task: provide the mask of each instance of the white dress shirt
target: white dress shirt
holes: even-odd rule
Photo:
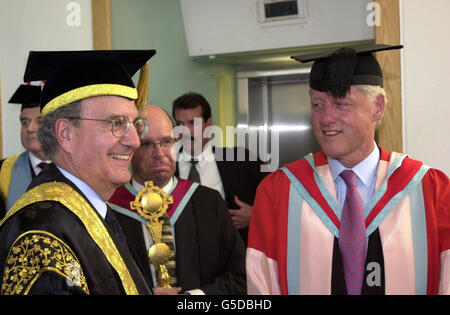
[[[363,204],[365,206],[375,192],[375,188],[377,172],[380,156],[380,152],[376,144],[375,144],[374,148],[367,158],[352,168],[351,169],[357,176],[357,188]],[[347,187],[343,179],[339,176],[342,171],[348,169],[339,162],[338,161],[328,157],[328,161],[334,182],[336,190],[339,213],[337,215],[340,219],[342,211],[344,205]],[[365,213],[366,218],[370,213]]]
[[[41,171],[42,170],[38,165],[42,162],[44,162],[50,165],[51,161],[45,161],[41,160],[32,153],[33,152],[28,151],[29,157],[30,162],[34,172],[34,174],[38,175]]]
[[[99,194],[94,191],[90,186],[80,179],[63,169],[57,166],[58,168],[65,177],[74,183],[77,188],[82,192],[102,218],[105,219],[107,210],[107,206],[105,201],[101,198]]]
[[[213,150],[212,143],[208,142],[205,146],[203,150],[198,156],[194,157],[199,162],[195,165],[200,177],[200,184],[216,190],[220,193],[223,199],[225,200],[225,193],[218,168],[215,160],[215,156]],[[188,178],[192,163],[190,162],[192,158],[190,154],[184,151],[182,151],[181,157],[178,162],[179,176],[184,179]]]

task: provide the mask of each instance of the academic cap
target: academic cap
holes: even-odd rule
[[[350,85],[374,85],[383,87],[383,76],[381,68],[377,60],[372,52],[396,49],[400,49],[404,46],[400,45],[395,46],[380,44],[361,46],[352,48],[344,47],[334,50],[302,55],[292,56],[291,58],[303,63],[314,61],[310,75],[310,88],[324,92],[328,92],[335,97],[344,97],[350,90]]]
[[[36,86],[21,84],[17,89],[10,99],[9,103],[17,104],[21,104],[21,112],[25,108],[39,107],[39,105],[41,94],[41,86]]]
[[[91,51],[30,51],[24,76],[24,81],[46,80],[46,82],[42,91],[40,105],[42,116],[70,103],[90,97],[109,95],[120,96],[135,100],[138,96],[138,92],[132,80],[132,76],[140,69],[147,65],[147,61],[155,54],[156,50],[95,50]]]

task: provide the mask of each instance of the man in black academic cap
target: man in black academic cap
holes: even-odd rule
[[[131,158],[140,144],[140,137],[146,133],[148,125],[145,119],[139,118],[135,102],[139,95],[130,77],[154,55],[154,50],[140,51],[84,51],[62,52],[30,52],[24,81],[46,80],[41,99],[42,126],[39,131],[39,139],[46,154],[54,163],[50,164],[32,182],[28,190],[14,205],[0,224],[0,256],[1,294],[151,294],[146,281],[132,257],[133,252],[129,247],[121,229],[106,202],[118,186],[128,182],[131,177],[129,170]]]
[[[386,109],[386,98],[383,86],[382,70],[372,52],[400,48],[401,46],[374,45],[354,48],[342,48],[335,51],[292,57],[301,62],[314,61],[310,76],[310,93],[313,129],[322,151],[305,157],[285,166],[267,177],[258,188],[251,221],[246,265],[249,294],[450,294],[450,185],[450,180],[445,174],[405,155],[386,151],[375,143],[375,131]]]
[[[21,142],[26,151],[18,155],[11,156],[1,161],[0,162],[0,194],[7,212],[15,202],[26,190],[32,179],[39,174],[44,167],[51,162],[46,159],[46,156],[38,139],[38,130],[41,124],[41,115],[39,105],[41,90],[40,86],[22,84],[18,88],[9,101],[9,103],[17,104],[21,104],[20,120],[21,128]]]

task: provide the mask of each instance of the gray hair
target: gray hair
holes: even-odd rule
[[[381,94],[384,97],[385,101],[385,106],[387,106],[388,102],[388,101],[385,89],[383,87],[372,85],[354,85],[355,88],[359,91],[363,93],[367,96],[369,102],[374,102],[377,96]],[[376,128],[378,129],[382,119],[377,120]]]
[[[45,153],[48,159],[53,160],[57,153],[60,147],[55,133],[55,125],[57,120],[62,118],[73,117],[79,117],[81,113],[81,109],[82,99],[81,101],[77,101],[61,107],[52,112],[49,113],[43,117],[41,126],[38,131],[38,138]],[[73,120],[72,122],[77,128],[81,122],[78,120]]]

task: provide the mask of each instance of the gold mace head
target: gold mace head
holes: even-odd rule
[[[141,201],[141,206],[144,212],[151,213],[157,212],[158,210],[162,208],[163,204],[163,199],[160,194],[153,191],[145,191],[141,196],[140,203]]]
[[[157,186],[153,185],[153,181],[147,181],[144,188],[140,190],[136,196],[135,201],[130,202],[130,206],[132,210],[136,210],[141,216],[150,221],[157,220],[165,213],[167,209],[169,204],[173,203],[173,199],[172,196],[168,196],[162,189]]]

